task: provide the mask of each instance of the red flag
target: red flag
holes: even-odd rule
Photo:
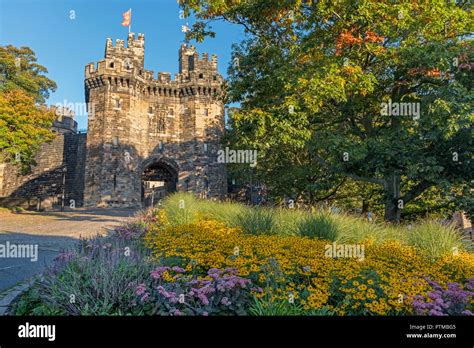
[[[131,22],[131,9],[128,10],[128,11],[122,14],[123,18],[123,20],[121,24],[123,26],[130,26]]]

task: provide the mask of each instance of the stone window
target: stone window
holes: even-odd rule
[[[171,108],[170,107],[167,111],[167,116],[170,117],[174,117],[174,110]]]
[[[217,75],[213,75],[213,80],[216,81],[217,79]]]
[[[118,136],[114,136],[112,140],[112,142],[114,146],[118,146],[119,144],[119,138]]]
[[[204,77],[204,76],[201,72],[199,75],[199,79],[203,79]]]
[[[116,98],[114,101],[114,109],[121,109],[121,102],[119,98]]]
[[[205,117],[206,116],[209,116],[209,109],[207,108],[205,108],[203,113]]]
[[[114,68],[114,62],[111,62],[109,65],[110,68]]]
[[[149,106],[148,109],[148,114],[153,114],[153,107]]]
[[[160,116],[157,121],[157,133],[164,133],[165,131],[165,118],[161,116]]]

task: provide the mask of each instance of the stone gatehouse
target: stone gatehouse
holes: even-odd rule
[[[87,134],[77,133],[75,121],[64,115],[55,123],[56,138],[50,143],[44,144],[37,156],[37,164],[28,175],[21,175],[11,163],[0,166],[0,203],[34,207],[50,208],[61,203],[63,191],[66,205],[73,199],[77,206],[96,207],[135,207],[148,206],[170,192],[179,191],[193,192],[204,198],[221,198],[226,194],[227,184],[224,164],[217,162],[217,152],[220,148],[220,140],[224,130],[224,107],[222,99],[222,77],[217,70],[217,59],[214,54],[210,59],[205,52],[200,58],[194,46],[181,45],[179,52],[179,72],[171,79],[171,73],[159,72],[155,78],[154,72],[144,68],[145,35],[129,33],[126,46],[123,40],[106,40],[105,57],[96,64],[91,63],[85,66],[85,97],[88,108],[88,125]]]

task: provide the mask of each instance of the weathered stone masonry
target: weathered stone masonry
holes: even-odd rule
[[[72,199],[74,205],[78,206],[82,205],[84,182],[85,152],[86,134],[77,133],[77,123],[69,116],[59,116],[52,126],[56,136],[51,142],[43,144],[35,157],[36,164],[27,175],[20,174],[18,166],[10,163],[0,164],[0,201],[1,205],[20,206],[35,209],[48,209],[60,207],[64,187],[66,206],[70,206]],[[65,178],[65,185],[62,184]]]
[[[126,48],[123,40],[117,40],[114,47],[111,39],[106,39],[105,58],[97,63],[97,67],[92,64],[87,65],[85,71],[85,85],[86,101],[93,109],[93,115],[89,114],[84,200],[86,206],[140,206],[150,193],[146,186],[150,182],[164,182],[163,191],[189,191],[207,197],[221,197],[227,192],[224,165],[217,163],[217,152],[224,127],[224,108],[221,98],[222,77],[217,73],[217,58],[213,55],[210,61],[206,53],[200,57],[193,46],[182,45],[179,51],[179,72],[172,81],[169,73],[160,72],[155,79],[153,71],[144,69],[144,35],[129,33]]]
[[[92,63],[85,66],[85,97],[89,107],[87,135],[77,133],[73,119],[63,117],[61,122],[74,124],[72,128],[63,125],[57,129],[57,137],[52,143],[44,144],[37,157],[38,164],[28,176],[21,176],[11,164],[0,166],[0,203],[23,205],[31,208],[40,204],[42,209],[60,205],[63,174],[66,179],[66,204],[73,198],[76,206],[123,207],[140,207],[160,198],[167,193],[175,191],[189,191],[206,198],[222,198],[226,193],[227,184],[224,165],[217,162],[217,153],[224,128],[224,107],[221,96],[222,77],[217,71],[217,59],[214,54],[210,60],[206,52],[200,57],[193,46],[182,45],[179,50],[179,72],[172,81],[170,73],[160,72],[155,79],[153,71],[144,69],[144,35],[129,33],[126,47],[123,40],[117,40],[114,47],[111,39],[107,39],[104,59],[99,61],[96,66]]]

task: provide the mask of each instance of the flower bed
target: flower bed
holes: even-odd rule
[[[462,253],[443,257],[431,263],[413,248],[396,242],[389,242],[378,245],[368,244],[365,250],[365,257],[363,261],[353,258],[330,258],[325,256],[325,247],[329,242],[301,237],[286,237],[262,235],[247,235],[238,229],[226,227],[223,223],[207,220],[202,220],[195,223],[169,227],[165,223],[154,226],[145,237],[146,245],[153,250],[153,256],[158,263],[179,265],[189,272],[205,277],[208,270],[212,268],[234,268],[238,270],[238,275],[250,279],[253,285],[264,290],[252,293],[258,298],[266,298],[269,302],[284,301],[301,305],[305,311],[324,308],[335,311],[339,315],[353,314],[360,315],[414,314],[413,302],[416,296],[425,296],[433,289],[426,277],[445,285],[449,282],[459,282],[474,277],[474,258],[472,254]]]
[[[148,211],[120,227],[110,236],[81,241],[74,250],[62,253],[55,263],[17,304],[15,314],[52,315],[336,315],[473,315],[474,254],[461,250],[438,257],[429,257],[416,247],[397,240],[363,240],[364,257],[329,257],[326,251],[333,241],[293,235],[269,234],[247,234],[241,226],[211,219],[211,214],[190,218],[186,211],[182,220],[179,210],[170,221],[167,209]]]

